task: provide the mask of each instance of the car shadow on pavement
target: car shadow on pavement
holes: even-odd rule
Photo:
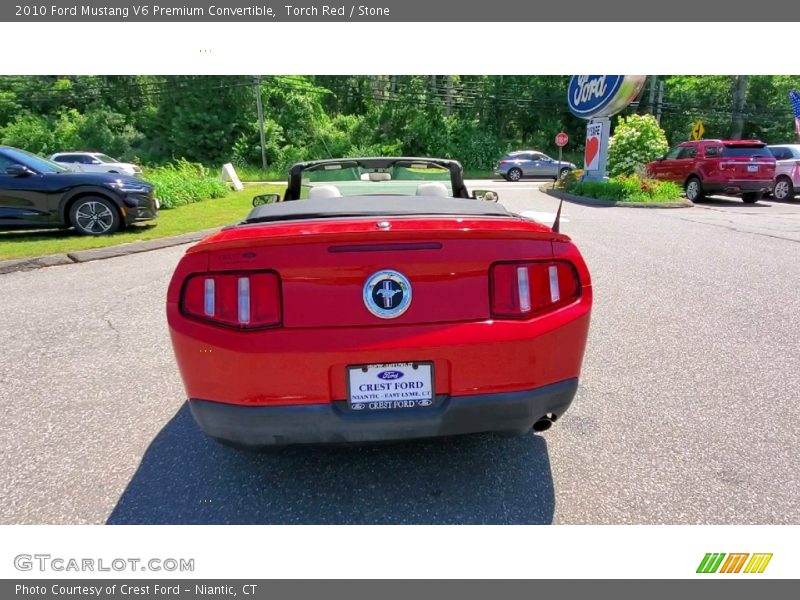
[[[712,196],[703,200],[694,202],[696,205],[710,207],[721,206],[739,208],[769,208],[771,204],[765,204],[760,200],[754,203],[746,203],[739,199],[733,199],[724,197]]]
[[[554,512],[554,489],[545,439],[532,433],[523,437],[503,438],[488,434],[377,445],[347,446],[301,446],[272,449],[261,453],[230,449],[206,437],[197,427],[185,404],[149,445],[138,468],[106,523],[113,524],[551,524]]]

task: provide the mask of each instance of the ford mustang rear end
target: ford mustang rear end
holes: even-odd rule
[[[363,195],[317,199],[279,202],[255,208],[244,222],[207,238],[187,251],[177,267],[168,291],[167,312],[174,349],[194,417],[204,432],[222,441],[246,446],[330,442],[358,442],[439,436],[491,431],[521,433],[546,428],[565,412],[575,395],[588,331],[592,298],[590,277],[583,259],[569,238],[541,224],[520,217],[491,202],[434,195]]]

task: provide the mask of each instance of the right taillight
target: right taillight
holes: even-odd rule
[[[189,316],[222,325],[245,329],[251,329],[278,326],[281,321],[281,306],[280,283],[278,275],[272,272],[241,272],[239,273],[210,273],[194,275],[188,278],[183,288],[181,303],[182,311]]]
[[[576,270],[571,263],[564,261],[530,261],[520,262],[499,263],[492,266],[490,279],[491,289],[491,307],[493,316],[507,318],[526,318],[561,307],[574,301],[580,294],[580,284]]]

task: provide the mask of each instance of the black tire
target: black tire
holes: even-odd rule
[[[782,176],[777,179],[773,193],[774,199],[783,201],[788,200],[794,200],[794,188],[791,178],[784,176]]]
[[[111,201],[99,196],[84,196],[76,201],[69,210],[69,222],[80,234],[95,236],[112,234],[120,228],[121,220],[120,214],[117,208]]]
[[[521,169],[515,167],[509,170],[506,176],[506,180],[513,182],[519,182],[522,178],[522,173]]]
[[[750,204],[755,203],[762,198],[762,193],[758,192],[752,192],[750,193],[746,193],[742,195],[743,202]]]
[[[693,202],[699,202],[705,200],[705,192],[703,191],[702,184],[699,178],[695,176],[691,176],[685,183],[685,191],[687,199]]]
[[[569,173],[571,169],[564,167],[566,168],[562,168],[559,172],[558,179],[562,179],[563,178]]]

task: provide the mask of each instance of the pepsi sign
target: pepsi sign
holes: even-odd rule
[[[581,118],[588,119],[612,116],[623,109],[638,96],[644,83],[646,76],[600,75],[576,75],[571,78],[568,89],[568,104],[572,113]]]

